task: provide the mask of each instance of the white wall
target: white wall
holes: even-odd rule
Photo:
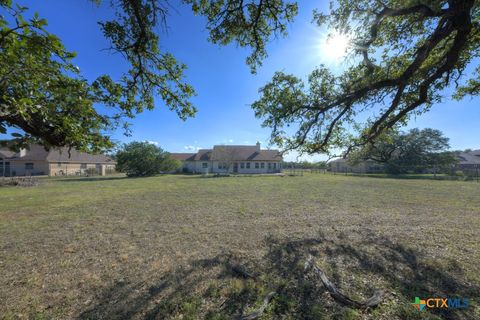
[[[274,173],[281,171],[281,162],[275,161],[242,161],[238,163],[238,173],[249,174]],[[227,173],[227,169],[220,169],[218,166],[220,162],[218,161],[184,161],[183,166],[188,172],[199,173]],[[233,163],[229,166],[228,172],[233,173],[234,167]],[[255,163],[259,163],[259,167],[258,170],[255,166]],[[203,163],[207,163],[207,168],[203,168]],[[250,163],[250,168],[247,168],[247,163]],[[241,168],[241,163],[243,163],[245,167]],[[264,168],[261,167],[261,163],[264,163]],[[268,163],[271,163],[271,168],[268,167]],[[273,164],[276,163],[276,167],[274,170]]]

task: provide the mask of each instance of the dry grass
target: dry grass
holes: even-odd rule
[[[479,318],[480,276],[480,184],[473,182],[383,179],[309,174],[299,177],[230,177],[207,179],[196,176],[165,176],[146,178],[45,179],[38,188],[1,188],[0,194],[0,314],[2,318],[63,319],[228,319],[256,308],[269,291],[277,290],[264,319],[404,319],[433,318],[468,319]],[[341,290],[358,299],[366,298],[379,286],[389,291],[384,304],[373,310],[357,311],[342,306],[331,299],[317,280],[303,274],[303,263],[306,253],[314,253],[318,263]],[[472,303],[467,310],[433,311],[416,312],[410,304],[415,297],[440,296],[470,297]],[[236,266],[245,267],[254,277],[245,279]]]

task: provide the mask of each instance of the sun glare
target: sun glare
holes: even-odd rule
[[[324,55],[327,59],[332,60],[340,60],[345,57],[348,49],[351,44],[351,40],[349,35],[336,32],[330,34],[323,39],[321,46],[322,55]]]

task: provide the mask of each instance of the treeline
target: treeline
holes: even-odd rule
[[[458,161],[457,152],[453,151],[447,151],[450,147],[449,142],[449,138],[445,137],[441,131],[434,129],[427,128],[421,130],[416,128],[405,132],[394,130],[384,134],[377,140],[356,150],[349,155],[348,160],[349,164],[354,165],[358,164],[366,160],[372,160],[384,166],[386,172],[393,174],[407,173],[442,172],[449,172]]]

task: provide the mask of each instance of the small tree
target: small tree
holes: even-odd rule
[[[179,166],[179,162],[171,158],[170,155],[159,147],[147,142],[133,142],[123,145],[122,149],[116,153],[117,165],[116,167],[117,171],[126,173],[129,176],[151,176],[163,172],[176,170]]]
[[[181,168],[182,164],[181,161],[177,160],[172,158],[168,152],[166,156],[161,163],[160,168],[160,172],[173,172]]]

